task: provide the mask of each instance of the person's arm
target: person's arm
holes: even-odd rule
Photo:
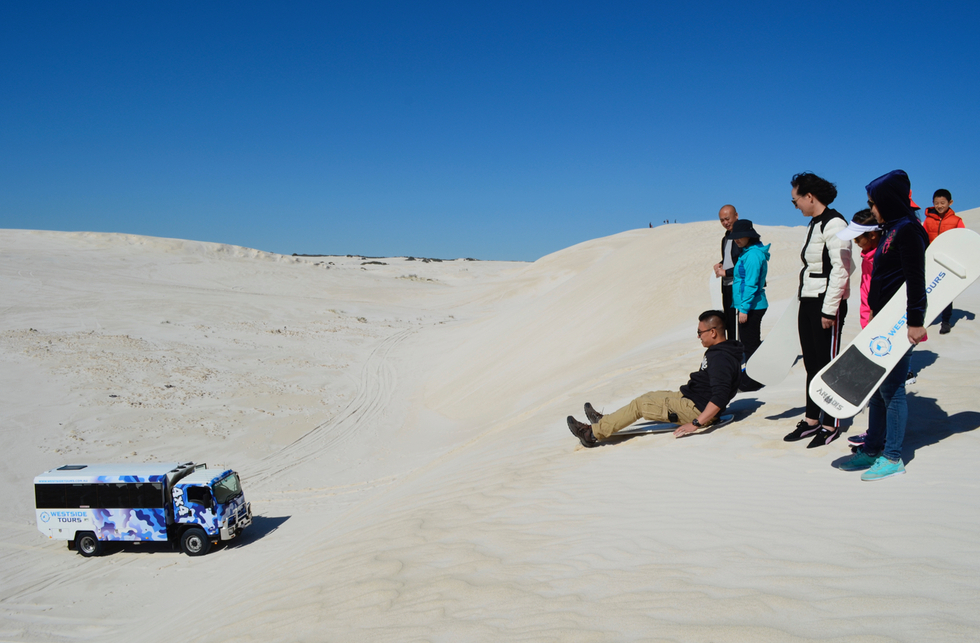
[[[707,363],[707,370],[712,391],[711,397],[697,418],[699,423],[704,425],[711,421],[725,407],[737,391],[737,385],[741,364],[733,357],[710,352],[706,353]],[[674,432],[674,437],[681,437],[699,430],[693,423],[688,423],[677,428]]]
[[[723,267],[725,256],[725,243],[727,236],[727,232],[721,242],[721,261],[714,265],[713,268],[714,272],[717,277],[725,277],[725,271]]]
[[[901,241],[900,252],[901,263],[907,295],[907,333],[910,344],[915,345],[927,334],[924,325],[927,302],[927,297],[925,289],[925,259],[926,243],[920,236],[907,233]]]
[[[697,419],[702,428],[709,422],[714,419],[722,408],[709,401],[706,406]],[[673,433],[674,437],[681,437],[695,432],[700,429],[692,423],[688,423],[677,428]]]
[[[845,290],[849,283],[851,267],[851,240],[841,240],[836,234],[848,226],[842,219],[835,218],[827,223],[824,230],[824,242],[827,248],[831,263],[831,271],[829,276],[822,309],[822,327],[826,329],[832,327],[835,323],[837,313]]]

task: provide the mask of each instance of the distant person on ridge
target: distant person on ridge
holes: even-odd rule
[[[950,208],[953,202],[950,191],[943,189],[939,189],[934,193],[933,202],[933,207],[927,208],[923,224],[931,244],[939,234],[951,229],[965,227],[963,220]],[[953,307],[952,301],[942,312],[940,334],[948,334],[952,328],[950,324]]]
[[[731,228],[738,219],[738,213],[733,205],[724,205],[719,212],[719,219],[726,232],[721,241],[721,261],[713,266],[715,276],[722,278],[722,305],[725,316],[725,320],[729,335],[728,339],[737,339],[737,314],[732,305],[732,291],[734,267],[741,253],[741,248],[735,244],[731,237]]]
[[[585,403],[585,414],[591,425],[579,422],[569,415],[566,422],[571,432],[586,448],[594,447],[641,418],[657,422],[670,422],[682,424],[674,432],[674,437],[681,437],[713,424],[737,392],[743,348],[740,342],[726,339],[724,317],[722,311],[712,310],[700,314],[697,335],[706,350],[698,371],[691,373],[688,383],[676,391],[654,391],[640,396],[624,407],[608,415],[597,412],[589,403]]]
[[[804,216],[811,217],[801,255],[803,265],[800,273],[798,331],[806,374],[806,399],[805,416],[783,440],[788,442],[801,440],[813,436],[807,448],[824,446],[839,438],[841,431],[838,419],[825,413],[821,424],[821,409],[809,394],[810,381],[839,353],[842,326],[846,315],[851,267],[851,241],[838,238],[837,233],[845,229],[849,223],[839,212],[828,207],[837,197],[837,186],[814,174],[807,172],[794,175],[791,181],[791,202]]]

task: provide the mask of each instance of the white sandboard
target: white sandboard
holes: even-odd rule
[[[722,278],[716,276],[712,270],[709,277],[709,283],[708,281],[712,309],[717,310],[723,310],[722,285]]]
[[[672,432],[682,425],[676,423],[646,422],[633,425],[625,429],[614,434],[611,438],[622,436],[640,435],[647,434]],[[727,425],[734,420],[734,414],[724,414],[719,417],[717,422],[707,427],[712,429]]]
[[[827,413],[840,418],[852,417],[862,410],[882,382],[909,348],[907,333],[907,293],[904,285],[844,350],[815,376],[809,387],[810,397]],[[950,230],[940,235],[927,249],[925,270],[927,299],[926,324],[930,323],[948,305],[980,276],[980,235],[967,228]]]
[[[794,297],[760,346],[746,363],[746,374],[754,380],[767,386],[779,384],[786,378],[800,354],[798,323],[799,300]]]

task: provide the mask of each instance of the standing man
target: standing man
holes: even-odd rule
[[[737,312],[733,306],[733,291],[734,267],[742,251],[731,236],[732,227],[738,219],[738,213],[733,205],[724,205],[719,212],[719,219],[726,232],[721,242],[721,256],[722,260],[713,267],[715,275],[722,279],[722,301],[728,340],[733,340],[737,338],[738,319]]]
[[[847,227],[848,221],[837,211],[828,207],[837,197],[836,185],[812,173],[800,173],[792,177],[791,201],[810,221],[801,255],[803,265],[800,273],[798,330],[806,373],[806,406],[805,417],[783,440],[790,442],[813,436],[807,448],[824,446],[840,437],[840,421],[825,413],[821,423],[821,409],[809,395],[809,385],[815,375],[839,353],[842,326],[846,315],[851,267],[850,241],[839,238],[836,234]]]

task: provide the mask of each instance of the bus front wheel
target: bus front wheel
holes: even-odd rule
[[[102,543],[93,532],[81,532],[76,535],[75,544],[76,549],[83,557],[89,557],[101,555],[102,551]]]
[[[200,528],[194,527],[185,531],[181,539],[181,548],[184,553],[190,556],[197,556],[206,554],[209,550],[211,546],[211,541],[207,534]]]

